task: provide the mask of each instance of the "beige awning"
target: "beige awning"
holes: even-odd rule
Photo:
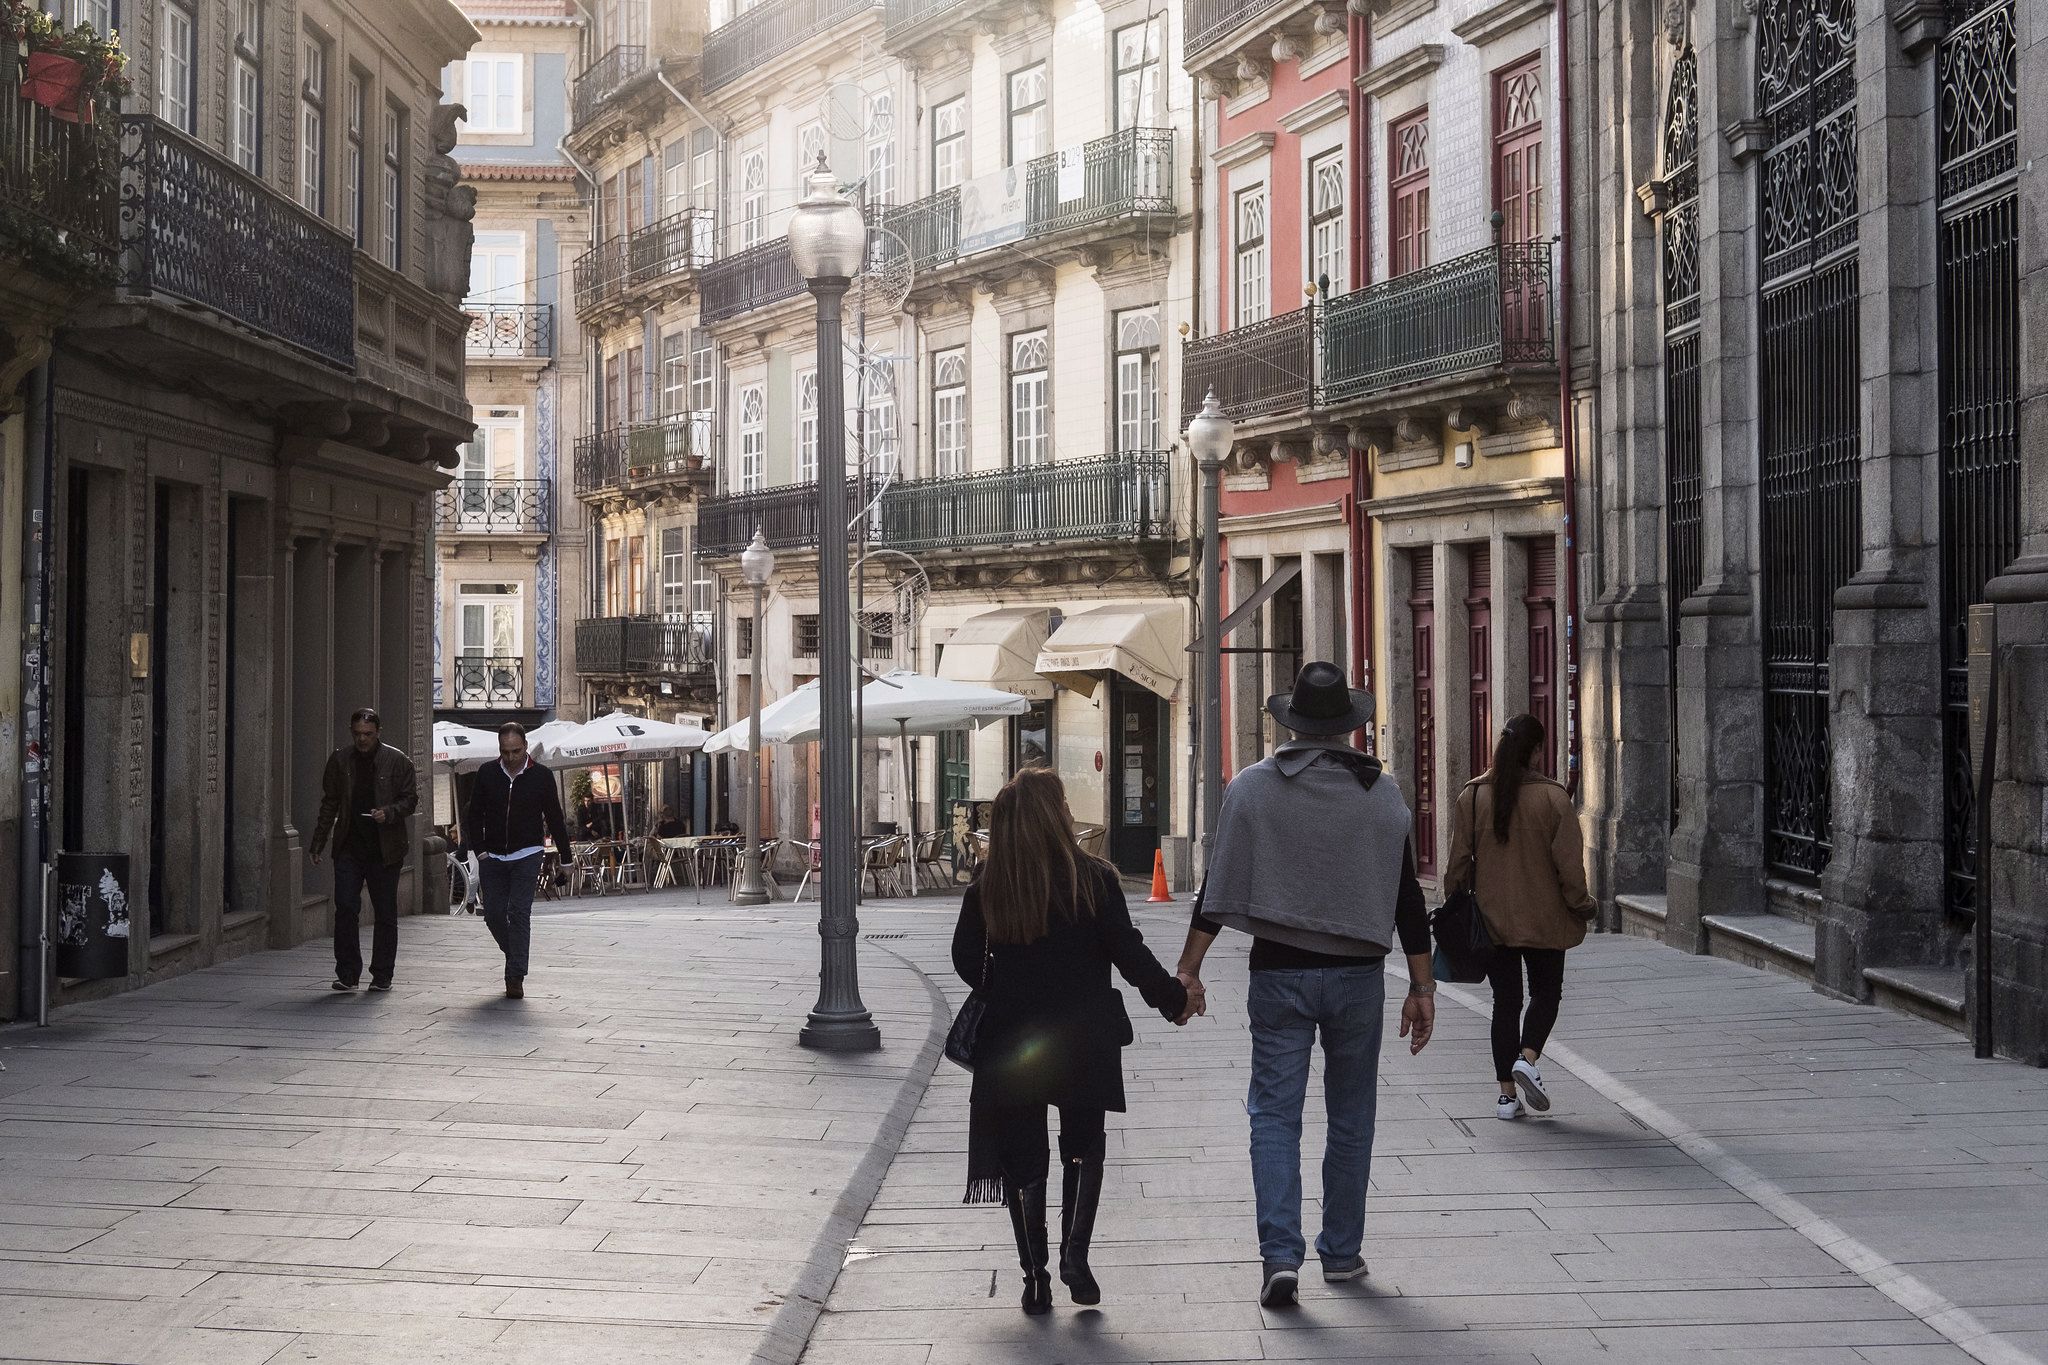
[[[1186,634],[1185,607],[1180,601],[1163,599],[1146,602],[1127,602],[1104,605],[1070,615],[1045,641],[1036,658],[1037,672],[1077,692],[1092,696],[1102,672],[1115,671],[1170,701],[1177,693]]]
[[[937,673],[940,678],[999,689],[1037,700],[1049,700],[1053,695],[1052,681],[1040,676],[1035,666],[1041,646],[1045,643],[1049,628],[1049,607],[1012,607],[993,610],[970,618],[944,644]]]

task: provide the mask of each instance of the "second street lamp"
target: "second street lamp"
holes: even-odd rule
[[[817,302],[816,328],[819,435],[819,680],[821,765],[820,896],[821,971],[819,997],[799,1038],[804,1046],[823,1050],[862,1051],[880,1048],[880,1034],[859,996],[855,937],[857,933],[858,847],[854,805],[853,661],[847,545],[849,517],[840,307],[851,280],[865,262],[866,230],[859,210],[839,193],[821,152],[791,221],[788,236],[792,262]]]
[[[742,578],[752,589],[751,672],[749,682],[749,737],[747,795],[740,880],[734,891],[734,902],[743,905],[766,904],[774,898],[763,874],[759,825],[761,800],[761,745],[760,736],[761,690],[764,677],[762,643],[763,594],[776,566],[773,553],[758,525],[750,544],[739,557]]]
[[[1223,412],[1213,388],[1209,390],[1199,413],[1189,423],[1186,439],[1203,475],[1198,527],[1201,539],[1202,663],[1203,710],[1199,748],[1202,756],[1202,834],[1205,857],[1216,832],[1223,792],[1221,626],[1223,615],[1220,594],[1220,481],[1222,468],[1234,445],[1235,426]]]

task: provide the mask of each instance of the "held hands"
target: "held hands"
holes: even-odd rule
[[[1423,995],[1410,992],[1402,1005],[1399,1036],[1409,1038],[1411,1055],[1418,1054],[1429,1042],[1433,1033],[1435,1010],[1434,995]]]
[[[1181,1015],[1174,1021],[1177,1026],[1185,1026],[1193,1016],[1206,1015],[1206,988],[1196,973],[1185,969],[1176,973],[1177,978],[1181,981],[1187,992],[1187,1004]]]

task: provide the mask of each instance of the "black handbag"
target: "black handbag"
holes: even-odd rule
[[[1476,798],[1474,803],[1473,868],[1471,884],[1452,893],[1429,918],[1435,945],[1432,966],[1435,978],[1456,983],[1476,983],[1484,980],[1496,950],[1476,896],[1479,849],[1484,833],[1476,828]]]
[[[993,950],[985,947],[984,970],[981,984],[971,992],[962,1005],[948,1033],[944,1049],[944,1057],[971,1072],[975,1067],[979,1033],[988,1007],[985,993]]]

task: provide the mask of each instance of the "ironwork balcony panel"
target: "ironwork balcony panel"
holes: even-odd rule
[[[777,549],[815,547],[818,543],[818,494],[814,481],[705,499],[700,508],[698,520],[698,545],[703,554],[734,555],[745,549],[758,525],[769,544]],[[870,496],[857,480],[848,480],[849,507],[864,507]]]
[[[627,275],[625,240],[615,237],[591,247],[572,264],[572,284],[579,316],[585,316],[617,299],[623,291]]]
[[[886,489],[880,501],[880,542],[905,551],[1010,547],[1079,542],[1148,541],[1169,538],[1172,527],[1170,464],[1164,453],[1146,452],[903,482]]]
[[[484,656],[462,655],[453,660],[453,694],[455,707],[518,708],[524,704],[524,658],[517,656]]]
[[[1398,386],[1487,368],[1548,363],[1555,360],[1551,243],[1531,242],[1490,247],[1397,277],[1330,301],[1324,309],[1324,350],[1321,398],[1326,403],[1355,399]]]
[[[554,354],[553,306],[548,304],[469,304],[465,308],[469,321],[465,351],[471,359],[525,358],[546,359]]]
[[[1295,7],[1293,0],[1183,0],[1183,59],[1190,59],[1240,27],[1270,15],[1276,16]]]
[[[706,91],[715,90],[826,33],[851,18],[877,7],[878,0],[764,0],[712,31],[705,39],[702,61],[702,82]]]
[[[900,52],[931,36],[950,31],[972,15],[993,5],[993,0],[884,0],[884,46],[889,51]]]
[[[553,485],[551,479],[460,479],[435,493],[435,527],[442,534],[479,534],[502,533],[547,534],[552,530]]]
[[[126,289],[169,294],[195,303],[342,367],[354,367],[356,342],[354,248],[348,237],[206,147],[150,115],[122,117],[123,175],[120,193],[121,276]]]
[[[805,286],[793,263],[787,238],[778,237],[710,263],[700,274],[700,320],[706,324],[732,318],[803,294]]]
[[[21,64],[10,55],[0,62],[0,203],[26,213],[61,236],[66,250],[103,264],[112,264],[119,243],[118,211],[120,188],[118,140],[105,121],[87,125],[57,118],[51,111],[20,96]]]
[[[883,207],[879,212],[878,227],[901,240],[914,272],[923,272],[950,264],[959,257],[960,190],[954,187],[927,196],[908,205]]]
[[[583,674],[636,675],[675,678],[704,677],[714,669],[713,627],[707,614],[694,613],[680,618],[645,615],[594,617],[576,621],[575,638],[578,671]]]
[[[1198,412],[1206,394],[1213,389],[1225,413],[1239,421],[1310,407],[1315,397],[1314,370],[1315,308],[1305,307],[1252,324],[1189,341],[1183,349],[1183,425]]]
[[[600,498],[697,478],[708,466],[708,456],[714,445],[713,415],[708,412],[685,412],[619,426],[577,439],[573,452],[574,486],[578,498]]]
[[[647,68],[647,51],[644,45],[616,45],[596,60],[577,77],[572,91],[572,113],[574,126],[580,128],[596,117],[609,98]]]
[[[626,261],[627,283],[631,286],[641,286],[700,269],[711,260],[713,241],[713,222],[711,212],[701,209],[685,209],[636,231],[626,241]]]
[[[1131,128],[1089,141],[1076,151],[1048,153],[1026,164],[1026,234],[1032,238],[1126,217],[1174,213],[1174,132],[1169,129]],[[1078,176],[1072,165],[1073,156],[1079,156]]]

